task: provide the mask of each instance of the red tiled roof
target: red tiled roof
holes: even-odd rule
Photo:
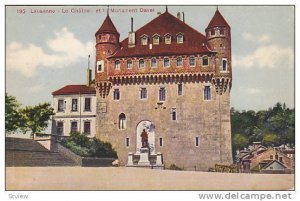
[[[217,26],[225,26],[230,28],[229,24],[226,21],[222,15],[219,11],[218,9],[217,9],[207,28],[209,28]]]
[[[95,94],[96,92],[94,87],[90,87],[85,85],[66,85],[66,86],[53,92],[52,91],[52,95],[63,95],[80,94]]]
[[[99,34],[100,33],[114,33],[119,34],[113,23],[110,18],[108,14],[106,18],[99,29],[96,33],[95,35]]]
[[[212,53],[208,46],[205,36],[199,32],[169,13],[170,12],[165,12],[136,31],[135,34],[136,42],[135,47],[129,48],[128,45],[128,38],[124,39],[121,43],[121,49],[114,54],[111,58],[128,57],[137,56],[158,55],[185,54],[208,53]],[[154,45],[152,41],[152,37],[157,33],[160,37],[160,41],[159,45]],[[182,32],[184,40],[182,44],[177,44],[176,39],[176,35]],[[141,45],[141,37],[145,34],[149,37],[148,41],[148,45]],[[164,37],[166,34],[170,34],[172,36],[172,40],[171,44],[165,44]],[[152,44],[152,49],[149,48],[149,44]]]

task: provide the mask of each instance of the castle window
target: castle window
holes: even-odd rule
[[[119,129],[125,129],[126,127],[126,117],[124,113],[121,113],[119,116]]]
[[[71,132],[72,133],[79,131],[78,130],[77,121],[72,121],[71,124],[71,130],[70,128]]]
[[[127,148],[128,146],[129,148],[130,142],[129,137],[128,139],[127,137],[125,143]]]
[[[63,128],[64,126],[63,122],[57,122],[57,135],[63,135]]]
[[[163,138],[160,137],[159,140],[159,146],[162,147],[163,145]]]
[[[224,35],[224,29],[222,28],[220,28],[220,35]]]
[[[77,111],[78,111],[78,99],[72,99],[72,106],[71,110],[72,112]]]
[[[177,117],[176,108],[172,108],[171,114],[173,122],[174,121],[178,120],[177,119]]]
[[[183,87],[182,83],[179,83],[177,86],[178,88],[177,92],[178,90],[178,96],[182,96],[183,94]]]
[[[196,66],[195,65],[195,57],[194,56],[190,56],[189,59],[189,65],[192,67]]]
[[[157,67],[157,62],[156,58],[152,58],[151,61],[151,67],[153,68]]]
[[[145,34],[143,37],[142,35],[141,44],[143,45],[147,45],[148,43],[148,38]]]
[[[202,59],[202,64],[203,66],[207,66],[208,64],[208,56],[203,56]]]
[[[195,146],[199,147],[197,146],[199,146],[199,141],[200,143],[199,137],[195,137]]]
[[[131,69],[132,67],[132,60],[128,60],[127,63],[127,69]]]
[[[211,100],[211,90],[210,86],[205,86],[204,89],[204,100]]]
[[[215,34],[215,30],[213,28],[211,31],[211,36],[214,36]]]
[[[179,33],[177,36],[177,43],[183,43],[183,34]]]
[[[119,70],[120,68],[120,62],[121,61],[117,60],[115,62],[115,69]]]
[[[227,60],[228,59],[224,58],[222,60],[222,69],[221,70],[223,71],[227,71]]]
[[[64,112],[64,101],[65,100],[62,99],[58,100],[58,110],[56,111],[60,112]]]
[[[159,90],[159,101],[165,101],[166,99],[166,91],[164,87],[161,87]]]
[[[90,124],[90,121],[84,121],[84,134],[88,135],[91,133],[90,126],[91,128]]]
[[[171,35],[170,34],[166,34],[165,37],[165,44],[171,44]]]
[[[144,68],[145,67],[145,63],[144,59],[140,59],[139,62],[139,68]]]
[[[120,93],[119,89],[114,89],[113,96],[113,100],[119,100],[120,98]]]
[[[103,72],[104,70],[104,62],[102,59],[101,61],[97,61],[97,71],[99,72]]]
[[[85,98],[84,109],[84,111],[91,111],[91,98]]]
[[[177,57],[177,62],[176,62],[178,67],[183,66],[183,64],[182,57]]]
[[[164,67],[170,67],[170,59],[168,58],[164,58]]]
[[[147,89],[145,88],[141,88],[140,93],[140,99],[147,99]]]
[[[160,39],[158,35],[155,35],[153,38],[153,44],[155,45],[159,45],[159,39]]]
[[[270,155],[270,159],[273,160],[273,155]]]

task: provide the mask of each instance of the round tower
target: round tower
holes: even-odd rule
[[[107,77],[107,58],[114,54],[116,50],[120,47],[119,40],[120,35],[110,18],[108,14],[106,18],[99,29],[95,34],[96,40],[96,61],[95,59],[96,64],[95,71],[96,75],[95,77],[97,82],[101,81],[105,81]]]
[[[206,34],[207,40],[210,46],[213,51],[216,51],[216,74],[218,75],[222,74],[231,77],[231,71],[232,73],[231,66],[231,34],[230,27],[229,25],[221,14],[218,9],[217,9],[214,15],[206,29]]]

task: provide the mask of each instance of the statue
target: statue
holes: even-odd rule
[[[148,144],[148,134],[145,130],[144,128],[143,131],[140,136],[141,136],[142,148],[148,148],[149,147]]]

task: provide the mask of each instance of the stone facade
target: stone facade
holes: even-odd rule
[[[118,154],[120,165],[127,165],[128,153],[140,154],[141,144],[141,132],[144,128],[148,132],[150,155],[162,154],[163,164],[167,167],[173,164],[186,170],[198,170],[205,171],[217,164],[232,164],[230,114],[231,62],[231,50],[230,27],[217,9],[217,11],[206,29],[206,37],[166,11],[146,25],[135,32],[135,45],[129,44],[127,39],[119,43],[119,34],[108,15],[96,35],[96,65],[95,69],[97,104],[96,129],[96,137],[102,140],[110,142]],[[153,34],[160,37],[160,43],[155,45],[151,38]],[[171,44],[165,43],[166,34],[172,37]],[[140,40],[145,36],[150,37],[146,45]],[[183,37],[182,41],[178,40],[178,35]],[[155,61],[155,66],[151,64],[153,57]],[[132,65],[128,66],[130,60]]]

